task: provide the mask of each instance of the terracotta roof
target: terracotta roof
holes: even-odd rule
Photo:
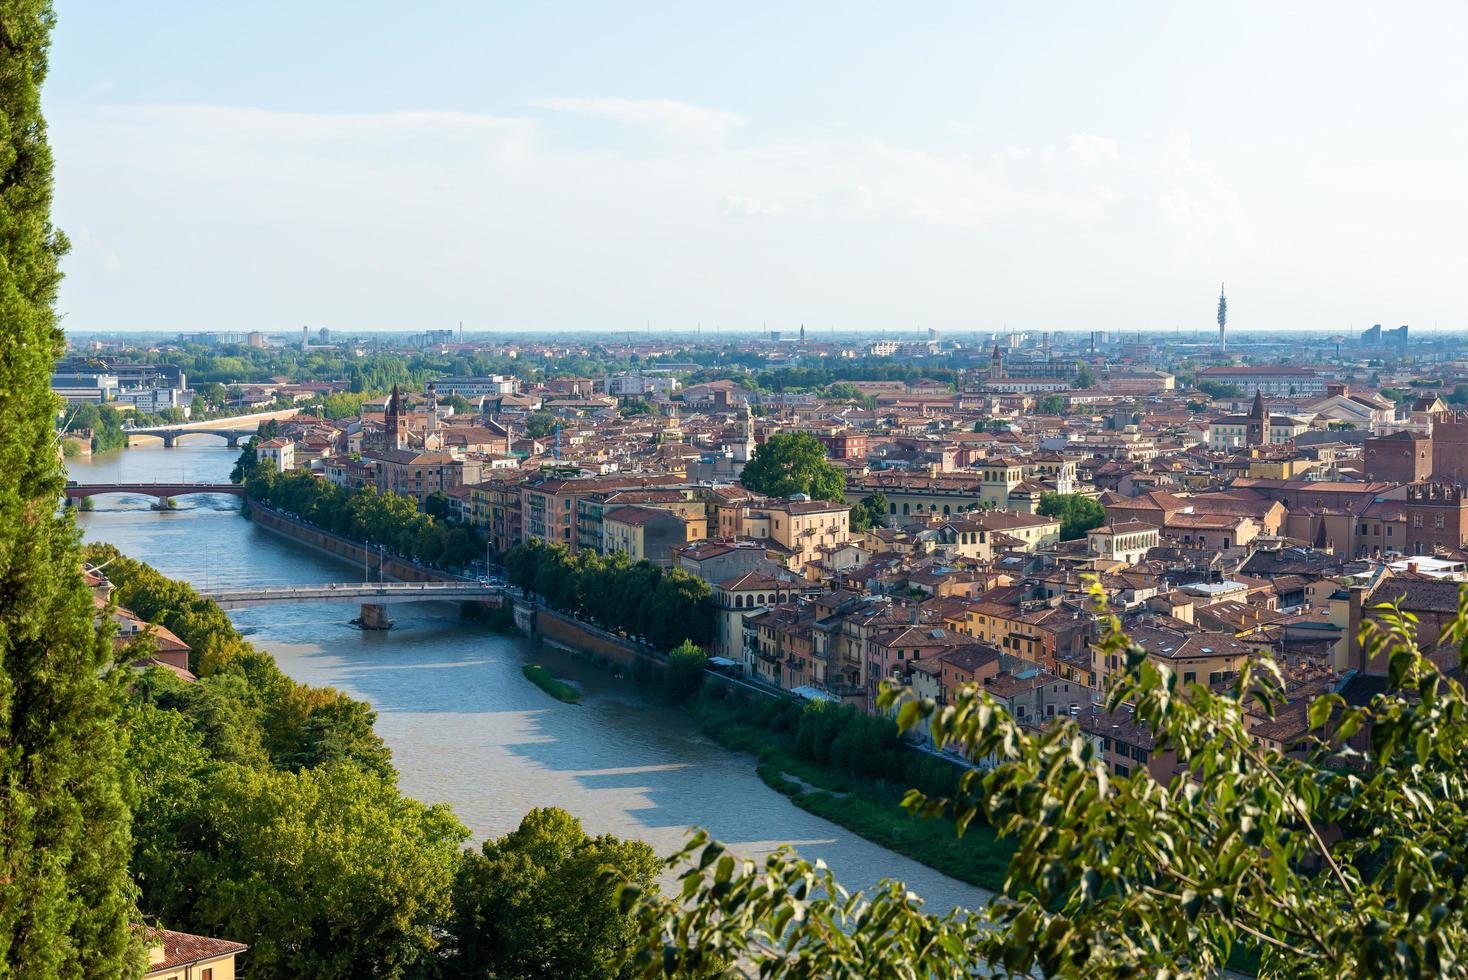
[[[151,927],[145,929],[145,940],[150,948],[162,947],[163,959],[158,962],[150,962],[146,976],[151,976],[186,965],[242,952],[248,949],[247,945],[235,942]]]

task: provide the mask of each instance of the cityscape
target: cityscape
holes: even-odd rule
[[[1464,11],[1428,4],[1390,11],[1342,6],[1024,10],[937,4],[898,18],[873,9],[547,8],[430,3],[412,13],[328,3],[270,18],[199,7],[124,12],[84,0],[0,0],[0,918],[0,978],[109,980],[1126,977],[1450,977],[1468,972],[1468,333],[1453,257],[1463,198],[1457,172]]]

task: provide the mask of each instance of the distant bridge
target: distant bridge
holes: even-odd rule
[[[241,484],[225,483],[221,484],[176,482],[172,483],[133,483],[87,484],[69,483],[65,488],[65,498],[72,500],[112,493],[152,496],[160,500],[195,494],[223,494],[241,496],[245,495],[245,488]]]
[[[240,439],[247,439],[257,433],[261,424],[266,421],[288,418],[297,414],[299,409],[288,409],[223,418],[194,423],[181,423],[153,426],[125,428],[124,433],[130,445],[133,436],[148,436],[162,439],[165,447],[172,448],[181,437],[193,435],[212,435],[224,438],[230,448],[238,447]]]
[[[227,610],[270,604],[296,604],[339,601],[352,601],[375,606],[412,602],[457,600],[470,601],[498,598],[504,594],[503,587],[472,582],[385,582],[381,583],[333,584],[212,590],[200,594]]]

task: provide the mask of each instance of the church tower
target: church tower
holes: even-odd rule
[[[1004,379],[1003,362],[1003,356],[999,345],[995,344],[991,357],[991,362],[989,370],[989,381],[998,381]]]
[[[408,444],[407,420],[403,412],[402,400],[399,388],[395,383],[384,413],[385,443],[387,449],[406,449]]]
[[[1270,412],[1264,404],[1261,390],[1256,389],[1254,401],[1247,418],[1246,435],[1246,446],[1268,445],[1270,441]]]

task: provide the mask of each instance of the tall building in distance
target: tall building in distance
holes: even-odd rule
[[[1219,331],[1220,352],[1226,351],[1226,333],[1227,303],[1223,283],[1221,283],[1217,311],[1217,320]]]

